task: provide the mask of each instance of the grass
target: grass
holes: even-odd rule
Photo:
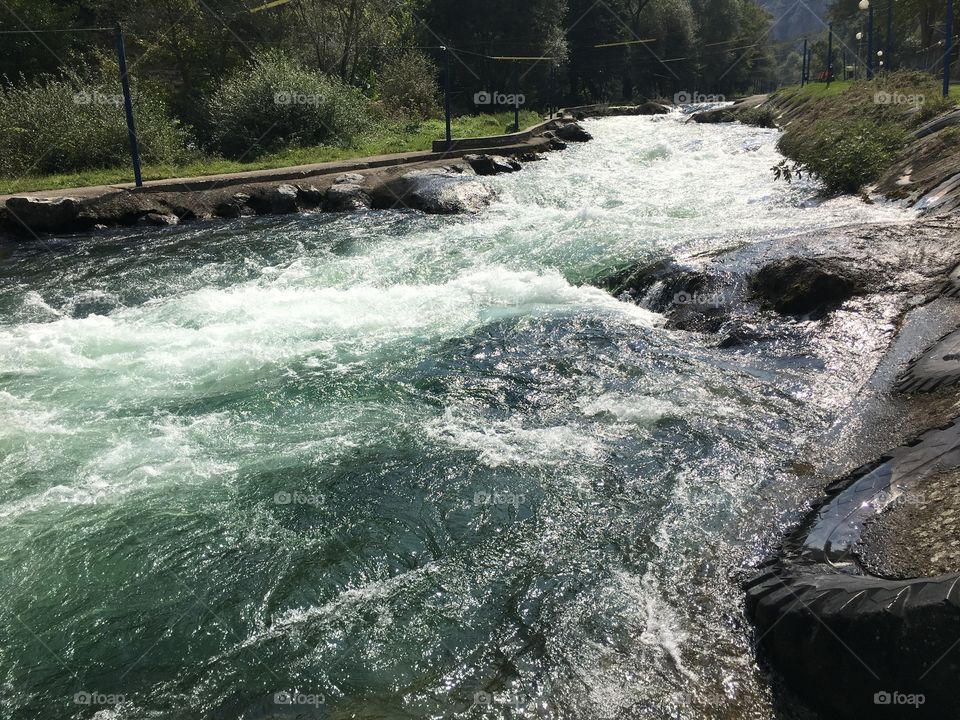
[[[955,100],[943,98],[938,79],[925,73],[902,71],[882,75],[871,81],[862,80],[832,83],[829,89],[825,83],[814,83],[805,87],[793,86],[779,90],[772,99],[776,109],[790,119],[779,142],[780,152],[821,178],[829,193],[854,193],[879,179],[901,156],[908,145],[911,131],[922,123],[954,107]]]
[[[430,119],[410,123],[385,126],[360,137],[346,147],[328,146],[290,149],[264,156],[248,162],[226,160],[219,157],[206,157],[184,165],[145,165],[142,170],[144,180],[196,177],[229,173],[280,168],[299,165],[345,160],[385,154],[431,150],[433,141],[445,137],[445,125],[442,119]],[[0,178],[0,194],[128,183],[132,182],[132,168],[118,167],[67,174]],[[484,137],[512,132],[514,116],[512,112],[454,118],[452,129],[454,137]],[[533,111],[525,110],[520,112],[520,128],[530,127],[541,121],[541,117]]]

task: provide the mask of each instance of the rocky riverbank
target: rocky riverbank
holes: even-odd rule
[[[731,105],[696,114],[692,120],[703,123],[740,122],[766,127],[779,127],[784,133],[779,149],[791,160],[807,163],[812,156],[821,160],[839,188],[850,193],[856,188],[841,186],[866,182],[861,189],[866,196],[875,192],[931,215],[951,212],[960,207],[960,115],[954,104],[941,97],[935,79],[919,73],[896,73],[868,82],[855,83],[839,93],[816,92],[796,87],[743,99]],[[836,170],[845,163],[851,165],[850,172]],[[807,171],[817,171],[818,167],[807,167]]]
[[[637,303],[666,315],[668,328],[704,334],[735,363],[748,363],[758,352],[787,354],[814,363],[819,346],[847,337],[865,345],[859,399],[851,406],[832,410],[835,419],[828,434],[811,440],[804,455],[788,459],[796,470],[797,481],[821,496],[772,560],[745,576],[748,605],[762,656],[785,690],[827,718],[898,717],[894,692],[925,696],[927,705],[911,717],[946,717],[960,710],[960,698],[952,689],[952,679],[960,667],[960,652],[949,654],[960,633],[960,540],[956,533],[960,432],[956,431],[960,358],[953,344],[931,348],[938,338],[960,326],[960,303],[952,277],[960,262],[960,219],[943,217],[907,224],[854,227],[761,242],[707,257],[678,258],[623,269],[596,282],[625,301]],[[891,696],[891,709],[874,703],[886,694]]]
[[[539,160],[542,153],[566,148],[568,142],[586,142],[591,136],[568,115],[536,126],[521,143],[479,151],[460,149],[437,153],[416,153],[263,172],[148,183],[142,188],[106,187],[20,195],[0,198],[0,239],[28,239],[44,234],[85,232],[127,225],[162,226],[221,218],[314,211],[347,212],[365,209],[409,209],[434,214],[453,214],[477,211],[490,202],[493,194],[478,176],[518,171],[525,163]]]

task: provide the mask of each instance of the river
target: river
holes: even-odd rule
[[[589,279],[632,262],[701,253],[813,228],[909,218],[905,209],[848,198],[817,202],[813,182],[774,183],[776,132],[736,125],[696,126],[677,113],[657,118],[612,118],[585,123],[596,139],[489,181],[499,198],[477,216],[435,217],[407,212],[272,217],[46,241],[9,250],[0,270],[0,694],[5,718],[193,718],[771,718],[771,691],[752,650],[737,574],[769,552],[801,507],[786,467],[830,421],[830,406],[855,391],[842,377],[824,390],[822,357],[742,356],[716,348],[702,336],[663,329],[657,314],[592,288]]]

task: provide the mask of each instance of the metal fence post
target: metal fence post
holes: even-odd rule
[[[953,49],[953,0],[948,0],[947,4],[945,28],[945,51],[943,63],[943,93],[944,97],[949,97],[950,93],[950,72]]]
[[[827,76],[826,80],[828,87],[832,80],[833,68],[833,36],[832,21],[829,25],[827,61]]]
[[[142,187],[141,161],[133,109],[126,59],[124,39],[121,25],[117,22],[116,29],[116,45],[118,56],[120,75],[123,92],[126,118],[136,186]]]
[[[807,79],[807,50],[808,42],[807,38],[804,38],[801,75],[801,87],[805,86]]]
[[[452,146],[452,129],[451,106],[451,96],[450,63],[450,53],[449,48],[443,47],[445,61],[444,80],[444,103],[446,136],[446,145],[448,151]]]
[[[520,109],[519,100],[519,63],[514,60],[514,95],[515,99],[514,104],[514,116],[515,114],[514,132],[519,132],[520,127],[519,114]]]

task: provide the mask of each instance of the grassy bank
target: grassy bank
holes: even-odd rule
[[[279,168],[307,164],[351,159],[384,154],[430,150],[434,140],[443,138],[445,133],[444,122],[438,118],[408,124],[383,126],[358,137],[347,146],[321,146],[287,150],[265,155],[252,162],[235,161],[217,157],[207,157],[184,164],[172,165],[144,165],[143,170],[144,180],[180,178]],[[129,165],[113,168],[66,174],[0,178],[0,194],[126,183],[132,182],[132,170]],[[454,137],[484,137],[513,132],[513,112],[455,118],[453,124]],[[520,115],[520,128],[529,127],[541,121],[540,115],[532,111],[522,111]]]
[[[927,74],[903,72],[881,76],[872,81],[861,80],[832,83],[830,87],[820,83],[783,88],[772,95],[769,103],[784,130],[778,146],[781,152],[796,164],[796,168],[817,175],[830,193],[855,193],[877,180],[900,160],[910,144],[912,131],[925,122],[953,107],[956,99],[943,97],[939,80]]]

